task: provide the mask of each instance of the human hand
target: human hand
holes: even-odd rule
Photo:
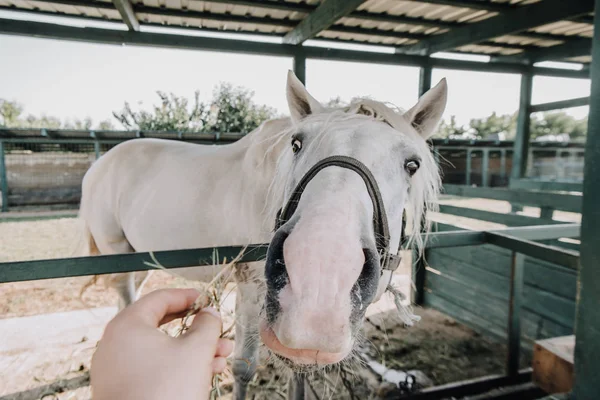
[[[102,338],[92,360],[91,373],[91,385],[94,400],[144,399],[142,400],[164,399],[195,400],[208,398],[213,374],[223,372],[226,366],[226,358],[233,350],[233,343],[229,340],[219,338],[222,324],[219,314],[212,308],[202,310],[195,316],[189,330],[182,336],[175,338],[169,336],[159,330],[159,326],[173,320],[184,316],[199,294],[195,289],[168,289],[152,292],[121,311],[106,327]]]

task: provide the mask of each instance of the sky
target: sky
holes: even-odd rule
[[[120,110],[126,100],[135,107],[148,109],[158,102],[157,90],[191,98],[195,90],[199,90],[201,99],[208,100],[218,82],[228,82],[254,90],[256,102],[274,107],[281,114],[288,114],[285,96],[286,73],[292,66],[292,58],[243,55],[203,51],[93,44],[4,35],[0,35],[0,98],[19,102],[24,106],[25,114],[56,116],[63,119],[91,117],[95,123],[110,119],[115,126],[120,127],[112,117],[112,111]],[[367,96],[408,109],[417,101],[418,68],[330,61],[309,59],[306,66],[308,91],[322,103],[337,96],[346,101],[356,96]],[[472,118],[483,118],[494,112],[501,114],[514,113],[518,107],[520,79],[518,75],[434,69],[432,83],[436,83],[444,77],[448,79],[449,97],[445,118],[455,115],[460,124],[466,124]],[[535,77],[533,92],[533,104],[590,95],[590,80],[541,77]],[[587,116],[588,107],[577,107],[565,111],[579,118]],[[35,21],[67,21],[36,16]],[[17,13],[0,11],[0,18],[8,16],[14,17]]]

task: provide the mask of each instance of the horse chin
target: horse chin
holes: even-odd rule
[[[261,322],[260,330],[260,334],[262,341],[276,358],[295,372],[306,373],[320,370],[333,365],[338,364],[346,359],[350,354],[352,349],[353,343],[346,349],[341,352],[331,353],[316,350],[288,348],[281,343],[272,329],[266,322]]]

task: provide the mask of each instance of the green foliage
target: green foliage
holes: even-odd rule
[[[187,98],[161,92],[157,92],[162,104],[153,107],[153,111],[134,111],[127,102],[121,112],[113,112],[114,117],[128,130],[135,129],[154,131],[190,131],[210,133],[219,132],[226,132],[247,133],[259,126],[262,122],[275,116],[275,110],[266,106],[257,105],[253,100],[254,92],[241,87],[235,87],[227,83],[222,83],[215,88],[210,104],[202,103],[199,99],[199,92],[196,91],[191,105]]]
[[[494,112],[493,114],[485,118],[471,119],[468,126],[460,126],[456,121],[455,116],[451,116],[449,122],[442,121],[435,137],[442,138],[490,139],[499,137],[508,140],[513,140],[516,134],[517,113],[510,115],[498,115]],[[585,137],[587,130],[587,118],[581,119],[577,119],[563,111],[532,115],[530,127],[531,131],[531,139],[533,140],[541,136],[550,135],[569,134],[571,139],[579,139]]]
[[[439,126],[437,132],[434,136],[434,138],[456,138],[465,137],[469,128],[458,124],[456,120],[456,116],[452,115],[449,122],[445,120],[442,121]]]
[[[476,119],[471,119],[469,125],[472,130],[475,137],[486,139],[491,137],[494,135],[503,134],[504,138],[514,137],[514,133],[516,130],[516,114],[512,115],[498,115],[494,112],[492,115],[486,118]]]
[[[93,123],[92,119],[87,117],[82,120],[78,119],[62,121],[59,118],[43,115],[39,117],[32,115],[23,116],[23,106],[15,101],[11,101],[0,99],[0,127],[12,128],[51,129],[64,129],[87,130],[92,129]],[[109,126],[111,122],[106,125],[107,121],[100,125]]]

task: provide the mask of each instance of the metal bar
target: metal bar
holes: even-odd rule
[[[127,254],[31,261],[0,263],[0,283],[80,276],[150,270],[157,267],[148,266],[144,262],[152,262],[151,253],[131,253]],[[224,247],[153,252],[155,259],[159,261],[162,267],[168,269],[199,266],[209,266],[222,263],[224,258],[231,261],[244,251],[238,262],[252,262],[264,260],[266,256],[267,246],[263,245],[250,245],[245,248],[241,246],[230,246]],[[217,260],[212,260],[215,255],[219,256]]]
[[[579,237],[581,225],[579,224],[572,224],[565,223],[561,224],[540,226],[531,226],[514,228],[510,228],[498,230],[493,230],[489,232],[513,236],[517,238],[531,240],[541,240],[561,238],[570,238]]]
[[[529,148],[530,132],[530,108],[532,93],[533,76],[529,73],[524,73],[521,77],[520,99],[515,141],[514,142],[512,164],[511,177],[517,179],[521,178],[525,175]]]
[[[100,157],[100,142],[96,141],[94,141],[94,145],[95,157],[97,161]]]
[[[455,215],[463,217],[502,224],[512,227],[519,226],[531,226],[540,225],[561,224],[561,222],[549,220],[544,220],[539,218],[521,215],[500,213],[457,206],[442,204],[438,207],[441,213]]]
[[[481,170],[482,168],[482,186],[484,187],[488,187],[489,185],[489,149],[484,149],[483,152],[482,164]]]
[[[598,372],[600,368],[600,341],[598,340],[600,329],[600,274],[598,268],[600,264],[600,213],[598,203],[600,192],[600,18],[599,14],[600,6],[600,0],[595,0],[596,10],[594,22],[593,52],[593,59],[591,67],[591,90],[588,123],[588,131],[586,140],[584,170],[581,240],[581,263],[578,281],[577,309],[575,325],[576,338],[574,375],[575,379],[573,394],[575,399],[598,399]]]
[[[465,396],[471,396],[489,391],[500,387],[523,383],[532,381],[532,370],[529,368],[519,371],[516,376],[495,375],[478,378],[436,386],[420,390],[420,392],[397,396],[396,399],[425,400],[436,400],[450,398],[461,398]]]
[[[135,13],[129,0],[112,0],[113,3],[121,16],[122,20],[128,27],[130,31],[140,31],[140,25],[136,17]]]
[[[472,161],[472,152],[469,148],[467,151],[466,160],[465,179],[465,183],[466,187],[471,185],[471,181]]]
[[[294,56],[293,61],[293,70],[298,79],[306,86],[306,55],[302,50],[302,46],[297,46],[299,47],[297,52]]]
[[[284,36],[283,42],[286,44],[298,45],[315,36],[320,32],[328,28],[341,18],[346,16],[363,4],[366,0],[328,0],[323,2],[311,13],[307,16],[293,29]]]
[[[525,239],[513,237],[505,233],[487,231],[486,234],[486,242],[495,245],[518,252],[537,259],[564,266],[577,271],[579,264],[579,253],[577,252],[558,248],[538,243]]]
[[[443,186],[445,194],[456,195],[464,197],[483,198],[507,201],[511,203],[522,204],[537,207],[552,207],[559,210],[574,212],[579,213],[581,209],[582,196],[575,194],[549,193],[537,192],[522,190],[513,190],[501,188],[491,188],[475,187],[447,184]]]
[[[497,16],[453,30],[446,34],[434,35],[429,39],[423,40],[413,45],[403,48],[403,52],[410,54],[418,54],[423,55],[441,52],[467,45],[477,43],[497,37],[515,33],[568,18],[592,12],[594,8],[593,2],[586,0],[544,0],[544,3],[535,3],[506,10]]]
[[[508,326],[508,342],[506,371],[507,375],[512,377],[518,375],[520,357],[521,335],[521,308],[523,300],[524,268],[525,260],[525,256],[519,253],[513,252],[512,257],[510,277],[510,290],[509,303]]]
[[[552,46],[530,49],[518,54],[507,56],[497,56],[493,59],[507,61],[523,61],[528,63],[532,63],[544,61],[555,60],[591,55],[591,40],[586,38],[572,38],[564,41],[564,43]]]
[[[556,191],[561,191],[582,192],[583,188],[583,184],[580,182],[556,181],[542,181],[531,179],[511,179],[510,186],[511,189],[522,190]]]
[[[296,51],[295,46],[273,43],[267,43],[239,40],[199,37],[143,32],[120,31],[95,28],[80,28],[48,23],[25,21],[17,21],[0,18],[0,34],[45,38],[120,45],[125,44],[129,45],[216,51],[246,54],[256,54],[289,57],[293,57]],[[421,66],[427,61],[426,57],[348,50],[303,46],[307,57],[311,58],[384,64]],[[489,63],[469,61],[441,59],[437,58],[431,60],[432,67],[457,70],[466,70],[492,72],[521,73],[527,69],[522,64],[510,63]],[[536,75],[577,78],[577,79],[589,79],[589,72],[543,67],[534,67],[531,71]]]
[[[577,98],[566,100],[544,103],[529,106],[529,111],[532,113],[549,111],[589,105],[590,97],[580,97],[582,98]]]
[[[1,196],[2,203],[1,212],[8,212],[8,184],[6,167],[5,160],[5,152],[4,141],[0,140],[0,186]]]

